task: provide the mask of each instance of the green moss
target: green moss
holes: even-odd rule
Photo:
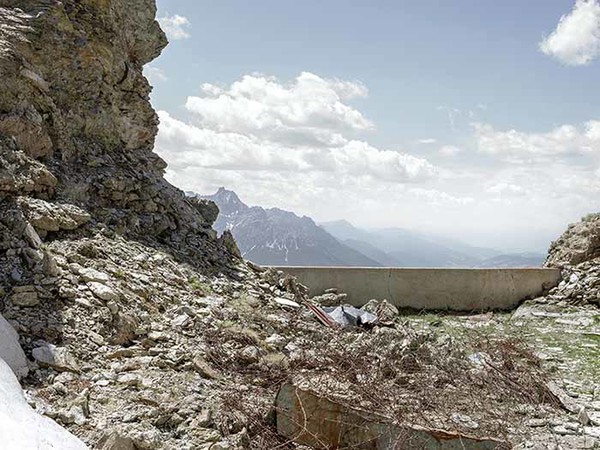
[[[212,291],[211,287],[207,283],[200,281],[197,277],[192,277],[188,279],[188,284],[191,290],[196,294],[203,296],[209,295]]]
[[[486,339],[510,338],[522,341],[535,353],[546,355],[543,366],[558,377],[572,380],[587,389],[600,379],[600,336],[597,332],[600,321],[600,314],[593,315],[591,325],[585,326],[562,324],[552,317],[540,317],[524,318],[516,322],[511,322],[512,313],[496,312],[490,320],[480,322],[463,315],[443,312],[435,313],[422,313],[405,311],[398,321],[421,331],[431,331],[437,334],[447,335],[461,343],[466,353],[476,351],[476,344]],[[567,320],[569,315],[582,311],[576,307],[556,309]]]

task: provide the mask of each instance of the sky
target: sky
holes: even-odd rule
[[[343,219],[366,228],[399,227],[462,239],[473,244],[511,251],[543,251],[569,224],[600,208],[600,0],[377,0],[343,0],[284,2],[277,0],[158,0],[158,18],[171,43],[159,58],[144,69],[154,88],[152,100],[161,120],[155,151],[169,164],[166,178],[181,189],[209,195],[222,186],[236,191],[246,204],[291,210],[320,222]]]

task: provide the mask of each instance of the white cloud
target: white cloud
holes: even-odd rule
[[[401,183],[416,182],[433,177],[436,172],[435,168],[425,160],[406,154],[388,150],[380,150],[363,141],[351,140],[347,141],[341,146],[324,147],[302,146],[287,146],[280,143],[266,140],[254,136],[231,132],[222,132],[185,123],[172,117],[166,112],[160,110],[159,115],[161,123],[157,144],[157,150],[170,164],[172,170],[195,167],[199,173],[204,169],[213,169],[243,171],[307,172],[320,173],[325,177],[371,177],[380,181]]]
[[[464,197],[459,197],[451,195],[445,192],[434,189],[427,189],[415,187],[416,188],[410,188],[409,192],[416,195],[417,197],[427,201],[431,204],[443,204],[447,205],[450,204],[467,205],[472,203],[476,200],[470,196]]]
[[[510,183],[503,182],[492,185],[486,188],[486,192],[493,194],[502,196],[506,195],[513,196],[523,196],[528,194],[528,190],[518,185]]]
[[[201,96],[189,97],[183,118],[159,110],[160,126],[155,149],[168,163],[167,178],[181,188],[207,194],[222,185],[237,190],[251,203],[285,208],[320,219],[333,219],[347,214],[350,218],[359,213],[367,219],[376,217],[375,211],[383,206],[390,209],[390,214],[408,217],[417,210],[424,212],[427,208],[462,207],[464,201],[432,187],[416,190],[410,188],[437,182],[438,169],[425,159],[395,150],[378,148],[368,143],[361,135],[374,129],[374,124],[350,104],[351,99],[367,96],[367,89],[359,82],[327,79],[304,72],[287,84],[263,75],[247,75],[231,85],[203,84]]]
[[[509,162],[542,161],[558,157],[562,158],[588,156],[592,158],[600,156],[600,121],[589,121],[581,127],[570,125],[563,125],[545,133],[528,133],[515,130],[497,131],[492,125],[477,123],[473,124],[476,142],[480,152],[498,156],[502,159]],[[588,162],[584,158],[581,162]]]
[[[311,73],[303,72],[289,84],[282,84],[276,78],[259,75],[247,75],[226,89],[210,84],[202,84],[203,97],[188,97],[186,104],[187,111],[193,113],[199,126],[222,132],[231,132],[250,135],[291,146],[344,146],[347,142],[344,134],[374,129],[373,124],[358,111],[345,103],[345,100],[367,96],[367,89],[360,83],[325,79]]]
[[[235,190],[250,204],[281,207],[322,221],[345,218],[364,226],[395,226],[442,232],[453,232],[455,236],[474,242],[474,235],[489,236],[491,242],[478,241],[478,245],[532,246],[557,235],[568,221],[597,207],[600,196],[600,121],[590,121],[582,125],[564,125],[548,131],[500,130],[489,124],[473,123],[473,136],[456,147],[429,139],[421,140],[436,147],[418,147],[439,160],[444,155],[445,167],[435,167],[424,158],[372,145],[363,137],[375,127],[352,103],[352,99],[367,96],[367,90],[361,83],[323,78],[307,72],[286,83],[263,75],[248,75],[229,85],[203,84],[201,95],[189,98],[181,118],[161,110],[156,150],[169,164],[166,177],[182,189],[209,194],[221,185]],[[514,238],[517,233],[524,238],[518,243]]]
[[[444,145],[446,146],[442,146],[439,150],[439,154],[446,157],[451,157],[455,156],[461,152],[463,150],[455,146],[449,145]]]
[[[158,21],[167,36],[170,40],[180,40],[190,38],[191,36],[188,31],[191,27],[191,23],[186,17],[178,15],[171,16],[165,16],[158,19]]]
[[[144,76],[146,76],[151,84],[156,84],[160,82],[163,82],[168,80],[166,73],[161,69],[157,67],[150,65],[146,65],[143,70]]]
[[[420,139],[416,141],[417,144],[426,145],[434,144],[438,141],[436,139],[430,138],[426,138],[424,139]]]
[[[554,57],[563,64],[576,66],[588,64],[600,55],[600,5],[597,0],[576,0],[573,10],[569,14],[562,16],[555,30],[545,39],[539,45],[540,50],[547,55]]]

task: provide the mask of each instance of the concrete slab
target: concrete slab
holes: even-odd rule
[[[361,306],[371,299],[386,299],[398,307],[408,307],[418,309],[464,311],[498,309],[512,309],[523,299],[536,296],[558,284],[561,278],[560,270],[528,268],[524,269],[482,269],[388,268],[302,267],[275,267],[296,277],[299,282],[309,287],[311,295],[320,295],[330,288],[336,288],[348,294],[347,302],[355,306]]]
[[[502,450],[510,448],[507,443],[493,438],[478,438],[444,430],[431,429],[409,424],[395,424],[392,420],[381,415],[349,407],[332,401],[307,390],[300,388],[287,381],[281,386],[276,399],[277,421],[277,432],[295,442],[315,448],[349,448],[368,450],[400,449],[451,450]]]

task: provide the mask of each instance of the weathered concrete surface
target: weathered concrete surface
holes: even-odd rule
[[[397,307],[409,307],[417,309],[456,310],[461,311],[495,309],[509,309],[515,307],[522,299],[541,294],[543,290],[556,286],[561,279],[560,270],[556,269],[436,269],[308,267],[278,267],[276,268],[296,277],[299,282],[309,287],[311,295],[321,295],[328,288],[336,288],[348,295],[347,302],[355,306],[361,306],[371,299],[386,299]]]
[[[317,448],[351,448],[367,450],[400,449],[455,450],[475,449],[480,450],[509,448],[505,442],[490,438],[477,438],[457,433],[409,425],[397,425],[383,416],[349,407],[332,401],[296,386],[289,382],[283,384],[277,396],[277,427],[278,433],[298,443]]]

